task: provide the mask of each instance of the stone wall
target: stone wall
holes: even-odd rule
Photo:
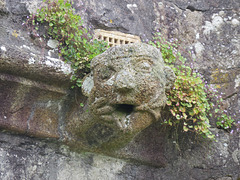
[[[233,180],[240,178],[240,136],[236,128],[232,134],[216,128],[213,124],[212,130],[216,136],[216,141],[210,142],[197,138],[191,133],[184,134],[175,129],[169,130],[157,123],[146,129],[130,143],[115,154],[100,155],[96,153],[87,153],[78,149],[72,150],[60,142],[69,135],[64,133],[64,125],[69,119],[78,117],[84,110],[77,106],[75,92],[69,91],[70,84],[69,80],[71,67],[57,58],[54,46],[49,45],[44,49],[39,46],[39,41],[30,37],[28,33],[22,26],[23,21],[29,13],[35,10],[41,2],[37,0],[26,1],[6,0],[0,0],[0,121],[2,131],[0,135],[0,179],[6,180],[11,179],[160,179],[193,179],[200,180],[204,179]],[[97,29],[114,30],[139,36],[146,41],[152,37],[152,33],[158,30],[169,40],[177,38],[181,46],[191,51],[196,59],[193,64],[205,77],[209,83],[216,84],[219,90],[225,93],[223,97],[226,109],[231,115],[235,114],[239,121],[240,114],[240,31],[240,2],[236,0],[196,0],[168,0],[125,0],[121,1],[113,0],[109,1],[101,0],[76,1],[74,6],[83,17],[86,23]],[[50,140],[33,138],[28,136],[43,137],[51,138]],[[80,94],[77,101],[87,102]]]

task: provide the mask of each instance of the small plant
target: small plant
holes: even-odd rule
[[[34,36],[41,38],[38,33],[41,26],[45,26],[47,30],[47,35],[52,38],[59,42],[58,48],[59,54],[66,62],[70,62],[72,66],[74,73],[71,80],[75,82],[76,86],[81,87],[82,78],[85,74],[89,72],[91,59],[97,55],[105,51],[108,45],[105,42],[94,39],[92,34],[90,30],[84,26],[83,22],[80,16],[74,13],[75,11],[72,7],[73,2],[69,0],[44,0],[41,8],[37,10],[37,13],[29,16],[25,24]],[[47,36],[44,37],[47,38]]]
[[[171,67],[177,76],[173,87],[167,94],[168,99],[167,102],[167,108],[170,113],[169,119],[164,122],[172,126],[176,126],[180,123],[183,127],[183,131],[187,132],[188,131],[197,132],[195,133],[200,134],[213,140],[214,136],[209,129],[211,127],[209,122],[209,118],[213,116],[212,109],[215,109],[214,116],[220,115],[216,112],[221,112],[220,117],[217,118],[222,120],[217,122],[217,126],[218,126],[224,129],[230,129],[234,121],[231,117],[219,109],[215,108],[221,106],[215,106],[211,99],[216,98],[217,96],[215,89],[211,89],[205,82],[201,74],[194,70],[192,63],[188,64],[186,59],[181,54],[177,49],[178,46],[176,44],[168,42],[162,38],[160,33],[158,31],[153,38],[153,40],[148,43],[160,49],[164,60],[167,65]],[[218,103],[222,101],[221,97],[217,102]]]
[[[222,107],[224,107],[222,96],[217,93],[218,91],[211,85],[207,85],[206,83],[205,87],[206,86],[208,93],[208,97],[209,101],[212,101],[211,112],[210,116],[216,119],[216,124],[219,129],[223,129],[229,132],[233,132],[233,130],[231,130],[232,126],[235,125],[235,121],[232,117],[232,116],[227,115],[227,110],[226,110]],[[233,116],[236,120],[236,115],[234,112]]]
[[[235,122],[234,118],[233,120],[231,116],[227,116],[226,114],[222,114],[222,116],[221,114],[219,118],[218,116],[218,122],[217,120],[216,125],[220,128],[224,129],[228,131],[232,128],[232,124],[236,123]]]

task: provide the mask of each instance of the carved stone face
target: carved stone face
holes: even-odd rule
[[[165,90],[169,88],[173,83],[175,76],[172,70],[164,65],[160,52],[155,48],[146,44],[129,44],[112,48],[92,60],[92,73],[90,76],[86,77],[83,83],[83,93],[89,97],[89,105],[93,119],[95,119],[99,122],[103,122],[117,129],[123,130],[125,132],[138,132],[149,126],[154,121],[159,120],[161,110],[166,103],[166,99]]]

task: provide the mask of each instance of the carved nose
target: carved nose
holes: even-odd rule
[[[136,85],[135,79],[131,73],[126,71],[121,71],[123,72],[118,73],[118,75],[117,75],[115,80],[115,84],[114,84],[117,91],[122,92],[127,92],[133,90],[135,87],[135,83]]]

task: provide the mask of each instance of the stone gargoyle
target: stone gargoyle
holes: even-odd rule
[[[79,126],[78,136],[85,137],[82,139],[86,139],[89,146],[105,147],[108,149],[111,147],[119,147],[128,142],[137,134],[154,122],[160,119],[161,112],[166,103],[166,98],[165,91],[169,89],[172,86],[175,79],[175,73],[167,66],[165,66],[160,51],[154,47],[143,43],[139,44],[131,44],[113,47],[93,59],[91,63],[91,73],[84,78],[82,89],[83,94],[88,97],[89,115],[86,121]]]

